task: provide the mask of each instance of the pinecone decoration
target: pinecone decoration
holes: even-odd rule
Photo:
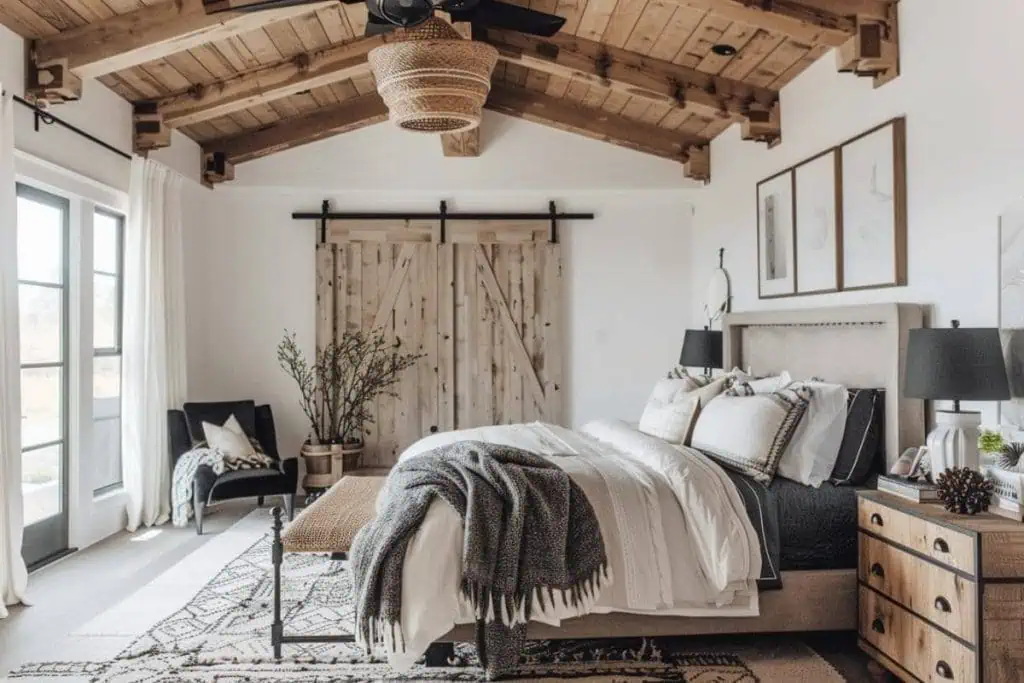
[[[980,472],[966,468],[954,467],[940,474],[937,481],[937,492],[939,499],[943,501],[946,510],[954,513],[973,515],[988,509],[990,497],[993,490],[993,482],[985,478]]]
[[[999,468],[1013,471],[1017,469],[1024,451],[1024,443],[1018,442],[1008,442],[1003,447],[999,459]]]

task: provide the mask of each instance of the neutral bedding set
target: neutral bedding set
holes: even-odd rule
[[[510,447],[543,457],[566,474],[584,494],[597,520],[607,561],[607,579],[582,602],[561,600],[535,601],[527,619],[553,625],[584,614],[613,612],[692,617],[746,617],[759,615],[758,591],[781,588],[783,570],[855,566],[855,500],[851,486],[863,483],[881,443],[880,392],[848,389],[815,380],[794,383],[788,375],[757,380],[736,371],[713,381],[676,372],[658,383],[638,427],[616,420],[596,420],[577,430],[539,423],[474,428],[428,436],[401,454],[397,471],[416,458],[437,459],[466,441]],[[435,497],[404,544],[396,638],[384,643],[392,667],[407,668],[435,641],[457,625],[479,622],[479,605],[463,589],[463,564],[469,556],[469,515]],[[385,488],[377,502],[378,514],[400,506]],[[368,554],[364,539],[356,538],[352,555]]]

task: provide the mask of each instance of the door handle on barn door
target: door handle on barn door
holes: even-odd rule
[[[431,434],[435,434],[438,432],[438,428],[436,425],[432,425],[429,430]]]

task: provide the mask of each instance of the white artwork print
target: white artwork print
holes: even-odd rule
[[[791,173],[786,173],[759,185],[758,190],[758,214],[760,277],[760,295],[765,296],[791,294],[795,292],[794,263],[793,197]]]
[[[833,290],[838,287],[837,274],[837,257],[835,152],[831,152],[798,167],[796,171],[796,263],[798,292],[811,292]]]
[[[892,284],[896,279],[895,233],[896,227],[896,199],[894,145],[894,127],[887,126],[847,145],[842,148],[843,188],[843,250],[844,286],[850,288]]]
[[[1000,218],[1000,264],[999,323],[1010,386],[1011,399],[1000,403],[1000,424],[1024,430],[1024,201],[1017,206],[1007,211]]]

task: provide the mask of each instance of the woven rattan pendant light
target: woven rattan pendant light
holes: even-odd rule
[[[441,19],[434,17],[412,29],[396,30],[393,40],[369,52],[368,59],[376,80],[378,91],[388,108],[390,119],[404,129],[430,133],[449,133],[469,130],[479,125],[483,107],[490,89],[491,75],[498,59],[498,51],[489,44],[463,39],[451,25]]]

